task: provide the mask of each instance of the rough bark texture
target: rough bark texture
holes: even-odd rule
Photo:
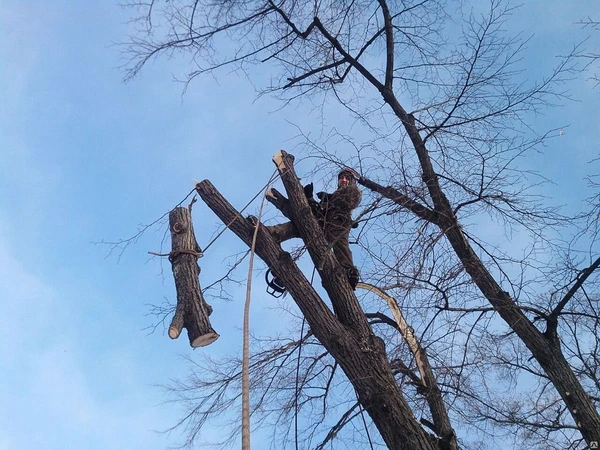
[[[390,450],[429,450],[445,448],[437,439],[425,431],[413,415],[394,377],[382,340],[374,335],[343,270],[335,258],[322,232],[313,216],[293,167],[293,156],[280,152],[274,157],[290,200],[279,198],[279,202],[290,202],[286,211],[306,244],[311,257],[321,276],[322,281],[331,301],[335,314],[328,308],[287,252],[283,251],[264,226],[260,225],[256,245],[256,253],[282,280],[303,314],[315,336],[338,362],[357,392],[359,400],[372,419]],[[197,185],[197,190],[203,200],[232,231],[250,247],[255,222],[244,219],[221,195],[207,179]]]
[[[213,330],[208,317],[212,312],[212,308],[206,303],[200,288],[199,277],[200,269],[197,263],[197,259],[201,254],[201,250],[195,238],[190,209],[179,207],[172,210],[169,215],[169,221],[172,243],[172,249],[169,259],[171,261],[177,294],[177,305],[175,313],[168,331],[169,336],[173,339],[179,338],[182,328],[187,328],[190,345],[194,348],[208,345],[218,339],[219,335]]]

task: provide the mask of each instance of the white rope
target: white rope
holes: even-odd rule
[[[243,328],[243,350],[242,373],[242,450],[250,450],[250,403],[249,358],[249,316],[251,296],[251,286],[255,249],[258,232],[264,204],[268,188],[275,178],[277,172],[276,170],[265,187],[256,222],[251,246],[247,282],[246,297],[244,309]]]

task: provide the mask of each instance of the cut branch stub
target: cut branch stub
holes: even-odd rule
[[[217,340],[220,335],[213,330],[208,317],[212,312],[212,307],[206,303],[200,288],[199,277],[200,269],[197,263],[197,259],[201,254],[201,250],[195,238],[190,210],[184,207],[177,207],[170,212],[169,221],[172,243],[172,250],[168,260],[171,260],[177,295],[177,304],[175,313],[168,331],[169,336],[172,340],[178,338],[183,328],[187,328],[190,344],[193,348],[206,346]]]

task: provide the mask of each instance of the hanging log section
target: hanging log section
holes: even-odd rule
[[[174,276],[177,295],[177,304],[174,316],[168,330],[169,338],[174,339],[178,338],[183,328],[187,329],[190,345],[194,348],[206,346],[218,339],[219,334],[214,331],[209,320],[209,316],[212,312],[212,308],[205,300],[201,291],[199,279],[200,268],[196,260],[203,254],[196,240],[191,219],[191,205],[188,207],[178,207],[169,212],[169,222],[172,244],[172,250],[169,256]]]

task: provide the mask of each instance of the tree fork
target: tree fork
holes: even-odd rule
[[[212,307],[206,303],[200,288],[199,277],[200,269],[196,260],[202,255],[201,250],[196,240],[191,219],[191,204],[189,208],[178,207],[169,212],[169,224],[172,242],[172,249],[169,259],[172,265],[177,295],[177,303],[176,310],[168,331],[169,336],[172,340],[178,338],[183,328],[187,329],[191,347],[195,348],[206,346],[218,339],[219,335],[213,330],[208,317],[212,312]]]
[[[360,402],[372,419],[390,450],[433,450],[445,448],[443,443],[427,432],[415,418],[396,381],[386,355],[383,341],[373,334],[353,292],[342,273],[331,251],[325,251],[327,244],[320,228],[312,215],[301,186],[293,168],[293,156],[280,151],[274,158],[289,196],[290,216],[307,246],[313,260],[323,263],[319,272],[337,315],[334,315],[317,293],[287,252],[283,251],[263,225],[259,223],[255,252],[281,279],[306,319],[314,335],[337,361],[356,391]],[[246,245],[250,246],[256,221],[244,219],[207,179],[197,184],[197,191],[208,206]]]

